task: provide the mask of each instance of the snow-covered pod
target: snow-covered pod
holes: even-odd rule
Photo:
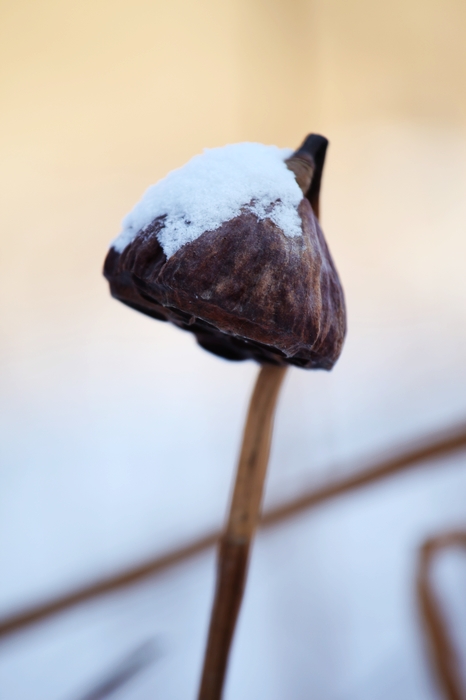
[[[346,328],[346,319],[343,290],[318,221],[318,207],[321,176],[328,142],[322,136],[310,135],[296,152],[256,143],[242,143],[206,150],[150,188],[124,221],[122,231],[112,244],[105,262],[104,273],[110,284],[112,295],[129,306],[160,320],[168,321],[194,334],[203,348],[230,360],[254,359],[261,363],[290,364],[305,368],[331,369],[340,354]]]

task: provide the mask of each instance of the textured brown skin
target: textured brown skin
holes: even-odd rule
[[[163,220],[156,222],[142,233],[120,254],[111,248],[103,270],[110,283],[112,295],[136,309],[163,320],[169,320],[185,329],[195,333],[201,345],[207,349],[232,359],[245,359],[251,357],[260,361],[295,364],[301,367],[331,369],[340,354],[346,328],[343,291],[318,222],[307,199],[303,199],[298,208],[303,224],[303,237],[289,238],[270,219],[260,220],[252,213],[247,211],[184,246],[167,261],[156,236],[163,226]]]
[[[303,237],[289,238],[269,219],[260,220],[247,209],[215,230],[203,233],[198,239],[185,245],[168,260],[156,238],[164,225],[164,217],[159,218],[137,235],[121,254],[111,248],[105,262],[104,273],[110,284],[112,295],[134,308],[160,320],[167,320],[195,334],[200,345],[211,352],[233,360],[253,359],[276,364],[291,364],[306,368],[331,369],[340,354],[346,330],[346,317],[343,291],[320,226],[308,199],[303,198],[298,209],[302,222]]]

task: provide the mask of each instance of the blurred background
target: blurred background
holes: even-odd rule
[[[136,313],[111,299],[101,269],[109,242],[119,232],[121,220],[149,185],[206,148],[247,140],[296,148],[308,132],[322,133],[330,139],[321,200],[322,225],[345,287],[350,327],[342,356],[332,373],[290,370],[279,406],[264,507],[268,510],[466,425],[466,4],[461,0],[293,0],[171,0],[81,0],[1,0],[0,9],[1,131],[1,219],[0,298],[1,328],[0,615],[3,620],[141,565],[222,527],[245,413],[257,368],[251,363],[228,363],[199,349],[190,335]],[[225,697],[261,700],[436,700],[445,696],[435,674],[416,597],[416,570],[421,543],[440,532],[466,527],[466,452],[456,449],[394,476],[319,504],[258,534],[229,668]],[[214,584],[215,552],[207,546],[202,552],[102,596],[96,596],[0,637],[0,695],[7,700],[77,700],[88,696],[125,664],[141,665],[113,694],[116,698],[185,700],[196,696]],[[437,584],[463,671],[466,667],[466,556],[448,556],[437,571]]]

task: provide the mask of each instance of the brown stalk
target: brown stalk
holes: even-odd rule
[[[245,426],[233,495],[227,525],[219,543],[217,581],[198,700],[219,700],[221,696],[231,643],[242,598],[246,577],[250,545],[257,526],[271,443],[274,413],[280,388],[286,371],[285,367],[265,365],[260,369],[253,393]]]

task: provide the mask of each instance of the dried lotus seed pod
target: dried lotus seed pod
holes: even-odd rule
[[[113,296],[134,309],[194,333],[200,346],[211,352],[231,360],[253,359],[261,363],[290,364],[305,368],[331,369],[340,354],[346,328],[346,320],[343,290],[317,218],[320,183],[328,141],[321,136],[310,135],[296,152],[255,143],[243,143],[206,150],[150,188],[141,201],[124,220],[122,233],[113,241],[103,268]]]

